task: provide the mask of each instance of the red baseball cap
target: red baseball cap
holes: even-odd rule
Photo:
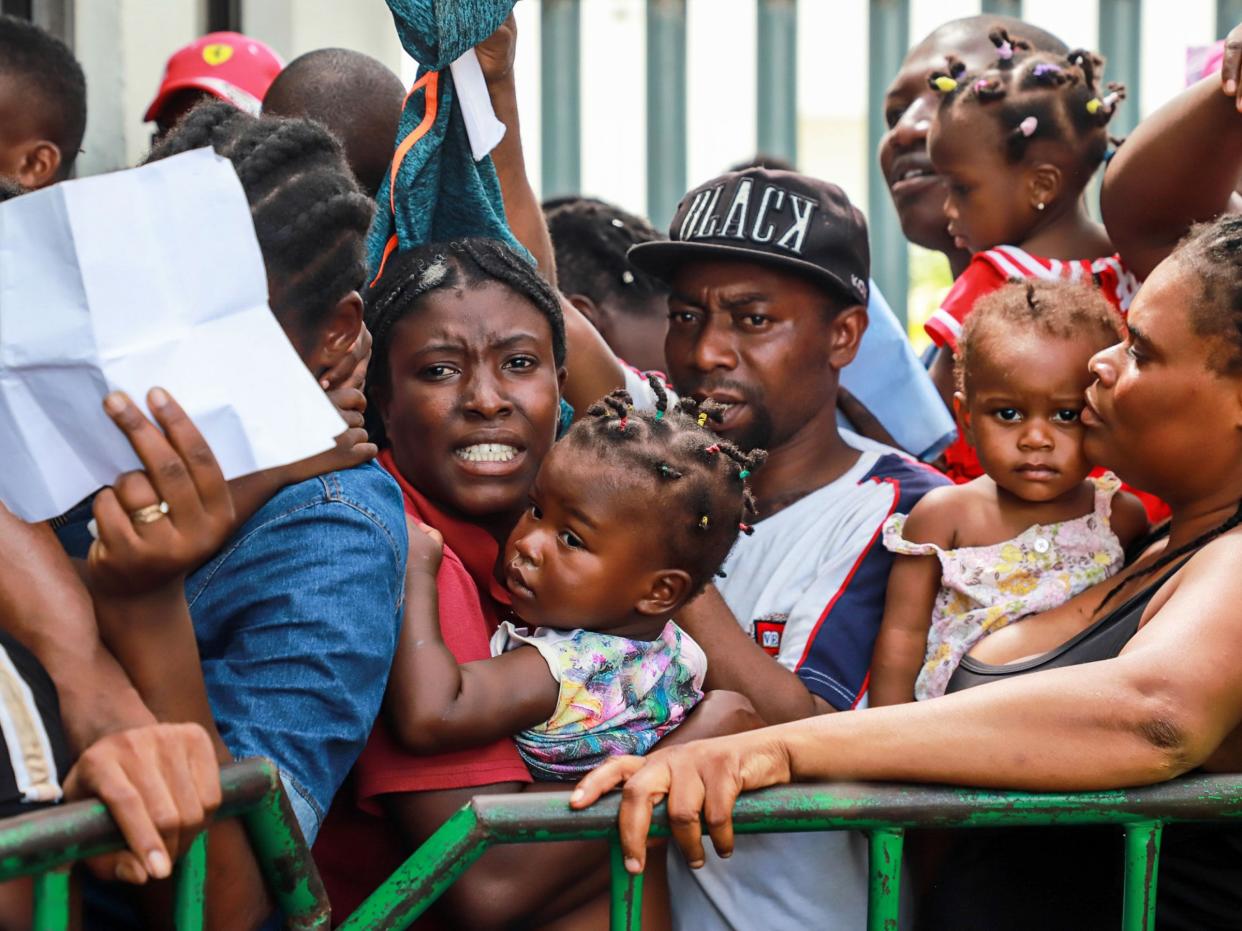
[[[179,91],[187,89],[199,90],[231,103],[250,114],[259,115],[266,90],[285,65],[271,48],[262,42],[234,32],[216,32],[204,36],[174,53],[168,61],[163,79],[157,94],[145,113],[144,121],[154,121],[171,96]]]

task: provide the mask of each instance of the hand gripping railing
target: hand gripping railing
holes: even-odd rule
[[[276,767],[267,759],[251,759],[221,768],[223,800],[214,820],[240,817],[272,897],[285,916],[286,927],[302,930],[330,927],[330,913],[324,888],[282,788]],[[73,862],[127,846],[103,803],[84,800],[0,821],[0,882],[24,876],[35,876],[33,926],[40,931],[58,931],[70,927],[69,872]],[[197,836],[175,867],[174,922],[179,931],[202,929],[206,870],[206,833]]]
[[[734,810],[734,829],[737,834],[819,831],[848,829],[866,831],[870,838],[869,930],[896,930],[904,830],[908,828],[945,828],[1117,824],[1125,829],[1125,884],[1121,925],[1124,931],[1150,931],[1154,926],[1157,872],[1162,826],[1174,822],[1211,822],[1242,818],[1242,775],[1190,777],[1146,788],[1086,793],[1027,794],[945,787],[855,783],[785,786],[742,795]],[[611,840],[612,900],[612,931],[640,928],[642,881],[626,874],[615,832],[619,798],[612,795],[584,812],[570,811],[567,793],[478,796],[448,819],[344,924],[343,931],[406,928],[492,845],[582,839]],[[660,805],[650,833],[667,837],[667,815]]]

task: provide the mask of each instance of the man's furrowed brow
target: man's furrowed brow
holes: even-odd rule
[[[758,291],[747,292],[725,295],[720,298],[719,303],[723,308],[732,310],[747,307],[759,303],[767,302],[770,298],[765,293]]]

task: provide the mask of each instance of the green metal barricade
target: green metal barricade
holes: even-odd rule
[[[1154,924],[1160,842],[1163,825],[1178,822],[1217,822],[1242,818],[1242,775],[1190,777],[1147,788],[1087,793],[1028,794],[945,787],[855,783],[783,786],[743,795],[736,804],[733,823],[737,834],[848,830],[864,831],[870,838],[869,930],[897,928],[904,832],[908,828],[950,828],[1117,824],[1125,830],[1124,902],[1120,920],[1123,931],[1150,931]],[[585,812],[570,811],[567,793],[477,797],[447,820],[342,926],[348,931],[408,928],[489,847],[501,844],[598,839],[611,841],[612,929],[640,928],[642,880],[626,873],[615,831],[619,796],[611,796]],[[257,758],[222,769],[224,800],[216,818],[241,817],[270,891],[292,929],[328,928],[330,913],[321,881],[284,795],[276,769],[270,762]],[[35,876],[35,927],[42,931],[69,927],[69,868],[74,862],[125,846],[107,810],[99,802],[80,802],[0,822],[0,880]],[[175,924],[178,929],[202,928],[207,837],[199,836],[175,867]],[[668,836],[667,815],[660,805],[653,821],[652,836]]]
[[[869,930],[897,928],[903,839],[906,828],[949,828],[1118,824],[1125,829],[1125,887],[1121,927],[1126,931],[1150,931],[1154,924],[1158,861],[1162,826],[1174,822],[1212,822],[1242,818],[1242,775],[1191,777],[1140,789],[1085,793],[1028,794],[946,787],[853,783],[784,786],[747,794],[738,799],[733,818],[736,834],[847,830],[866,831],[870,838]],[[609,839],[612,843],[612,930],[640,928],[641,882],[625,872],[615,834],[619,797],[611,796],[585,812],[569,810],[568,793],[477,797],[447,820],[342,926],[349,931],[407,928],[475,861],[493,845],[583,839]],[[651,834],[668,835],[666,812],[658,807]]]
[[[285,915],[288,927],[298,929],[329,928],[330,920],[328,901],[313,861],[282,789],[276,766],[266,759],[250,759],[221,769],[223,801],[215,819],[241,818],[272,897]],[[0,822],[0,882],[34,875],[34,928],[40,931],[67,929],[70,921],[69,872],[73,862],[126,847],[125,842],[103,803],[84,800]],[[202,929],[207,837],[201,833],[178,862],[175,869],[174,922],[179,931]]]

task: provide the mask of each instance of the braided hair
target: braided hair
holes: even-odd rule
[[[566,294],[582,294],[600,306],[613,304],[628,312],[635,313],[649,306],[652,299],[665,297],[669,291],[666,284],[632,264],[627,257],[628,249],[637,244],[666,239],[642,218],[600,200],[583,197],[565,197],[544,203],[544,208],[550,236],[554,246],[559,288]]]
[[[1005,144],[1005,156],[1010,163],[1021,163],[1033,141],[1046,140],[1064,144],[1072,154],[1071,165],[1082,187],[1103,161],[1110,141],[1106,128],[1126,92],[1122,84],[1101,85],[1104,60],[1097,54],[1080,48],[1063,55],[1033,50],[1029,43],[997,27],[988,34],[999,55],[995,62],[978,73],[968,74],[962,61],[950,56],[944,69],[933,72],[928,79],[930,86],[942,94],[941,114],[963,106],[980,106],[998,122]]]
[[[1196,333],[1202,336],[1219,337],[1223,343],[1222,350],[1211,355],[1209,362],[1216,371],[1234,376],[1242,371],[1242,216],[1228,215],[1209,223],[1198,224],[1191,229],[1174,254],[1191,271],[1201,290],[1201,299],[1192,304],[1191,321]]]
[[[691,575],[691,598],[717,574],[740,533],[754,532],[747,522],[756,518],[755,502],[746,480],[767,459],[765,450],[744,451],[713,433],[709,423],[719,418],[720,405],[684,398],[670,407],[667,392],[657,376],[647,376],[657,400],[654,411],[635,411],[629,393],[617,389],[588,409],[586,417],[575,423],[561,442],[592,453],[612,467],[625,467],[650,478],[654,499],[659,501],[664,545],[671,564]]]
[[[547,318],[552,332],[553,358],[558,367],[563,366],[566,355],[566,336],[559,295],[531,264],[504,242],[483,238],[468,238],[449,242],[419,246],[394,255],[385,268],[383,277],[373,283],[364,296],[366,323],[373,336],[372,356],[366,390],[368,397],[366,427],[373,442],[382,447],[386,444],[386,435],[379,414],[376,393],[386,393],[390,388],[389,358],[393,327],[399,320],[416,311],[427,295],[442,289],[473,288],[491,282],[500,283],[527,300]]]
[[[148,163],[206,145],[232,162],[247,197],[267,271],[271,307],[282,324],[296,326],[301,333],[315,333],[335,305],[351,291],[362,289],[366,276],[364,240],[375,206],[360,190],[334,137],[318,123],[299,118],[253,117],[220,100],[197,105],[150,152]]]
[[[957,390],[966,393],[972,361],[982,354],[982,348],[999,330],[1007,340],[1014,332],[1033,331],[1061,340],[1092,341],[1095,352],[1117,343],[1121,336],[1119,318],[1098,288],[1077,282],[1012,277],[1006,285],[980,298],[962,328],[955,356],[955,378]]]

